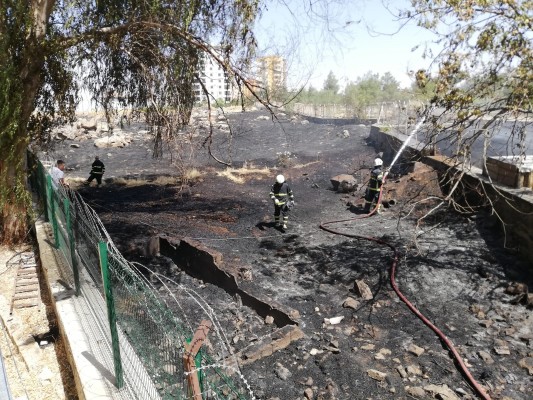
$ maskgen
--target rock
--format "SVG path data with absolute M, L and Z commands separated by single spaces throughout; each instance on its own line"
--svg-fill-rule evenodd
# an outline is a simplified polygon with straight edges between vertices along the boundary
M 379 381 L 384 381 L 387 376 L 387 374 L 374 369 L 369 369 L 368 371 L 367 369 L 367 374 L 373 379 Z
M 120 133 L 115 133 L 115 134 L 94 140 L 94 145 L 99 148 L 118 147 L 124 147 L 128 145 L 131 141 L 131 139 Z
M 359 301 L 351 297 L 347 297 L 344 301 L 342 305 L 345 308 L 357 309 L 360 305 Z
M 337 316 L 339 317 L 325 318 L 324 319 L 324 323 L 327 324 L 335 325 L 340 323 L 344 318 L 344 316 Z
M 356 280 L 354 286 L 355 293 L 360 296 L 363 300 L 369 300 L 373 299 L 373 296 L 371 291 L 368 285 L 362 280 Z
M 339 391 L 338 387 L 335 382 L 333 382 L 329 377 L 326 381 L 326 385 L 325 389 L 328 396 L 326 398 L 334 400 L 337 399 L 337 398 Z
M 408 374 L 415 375 L 422 375 L 422 372 L 419 366 L 413 364 L 406 367 L 406 371 Z
M 267 316 L 266 316 L 265 320 L 265 324 L 269 325 L 273 324 L 274 320 L 275 319 L 271 316 L 269 315 Z
M 401 365 L 399 365 L 396 369 L 401 377 L 406 379 L 407 375 L 405 368 Z
M 315 355 L 323 353 L 324 352 L 315 348 L 312 348 L 309 353 L 314 356 Z
M 373 344 L 368 344 L 361 346 L 361 349 L 366 350 L 373 350 L 375 349 L 375 345 Z
M 391 350 L 390 350 L 386 348 L 381 348 L 374 358 L 378 360 L 382 360 L 386 358 L 387 356 L 391 354 Z
M 533 375 L 533 357 L 528 357 L 521 359 L 518 364 L 520 365 L 519 366 L 528 370 L 529 375 Z
M 304 391 L 304 397 L 308 400 L 312 400 L 314 398 L 314 394 L 312 389 L 310 388 L 306 388 Z
M 528 292 L 528 287 L 526 284 L 517 282 L 511 282 L 506 289 L 506 293 L 509 294 L 515 295 L 522 294 L 527 294 Z
M 479 325 L 483 327 L 487 328 L 493 325 L 494 323 L 495 322 L 489 319 L 485 319 L 487 320 L 483 320 L 479 321 Z
M 411 343 L 408 348 L 408 351 L 417 356 L 418 357 L 422 354 L 423 354 L 425 350 L 422 348 L 412 343 Z
M 438 398 L 442 399 L 443 400 L 459 400 L 459 397 L 446 385 L 436 385 L 432 384 L 427 386 L 426 387 L 425 385 L 424 390 L 431 393 L 434 397 L 439 396 Z
M 483 312 L 482 306 L 478 304 L 471 304 L 469 308 L 472 313 L 477 315 L 479 312 Z
M 292 319 L 299 319 L 301 316 L 298 310 L 291 310 L 289 313 L 289 317 Z
M 526 299 L 526 306 L 529 308 L 533 308 L 533 293 L 528 293 Z
M 423 388 L 419 387 L 412 387 L 406 386 L 405 389 L 406 393 L 416 398 L 425 398 L 426 396 L 426 394 Z
M 383 355 L 386 356 L 390 355 L 392 353 L 390 349 L 385 348 L 381 348 L 378 353 Z
M 57 131 L 55 134 L 56 137 L 61 140 L 73 140 L 75 139 L 77 135 L 77 131 L 74 129 L 67 127 L 63 127 L 62 129 Z
M 282 365 L 278 363 L 276 365 L 275 373 L 280 379 L 284 381 L 288 379 L 292 374 L 289 370 Z
M 242 280 L 247 281 L 252 281 L 253 279 L 252 274 L 252 270 L 249 268 L 240 268 L 239 272 L 239 276 Z
M 81 129 L 88 130 L 97 130 L 97 123 L 95 119 L 93 119 L 93 120 L 81 122 L 79 126 Z
M 482 350 L 478 352 L 478 354 L 485 363 L 490 364 L 494 363 L 494 361 L 489 353 L 485 351 Z
M 523 334 L 519 334 L 518 336 L 520 340 L 525 342 L 529 345 L 532 345 L 533 343 L 533 333 L 525 333 Z
M 346 193 L 353 191 L 357 188 L 357 182 L 355 178 L 351 175 L 347 174 L 342 174 L 329 178 L 334 190 L 341 192 Z
M 494 349 L 495 353 L 499 355 L 510 355 L 510 351 L 508 346 L 504 345 L 499 345 L 501 346 L 495 346 Z
M 78 144 L 70 144 L 70 147 L 75 148 L 80 148 L 80 145 Z

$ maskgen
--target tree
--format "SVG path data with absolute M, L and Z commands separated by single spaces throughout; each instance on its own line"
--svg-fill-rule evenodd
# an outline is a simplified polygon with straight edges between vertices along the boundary
M 531 0 L 476 0 L 465 2 L 446 0 L 414 0 L 412 8 L 402 12 L 400 16 L 407 20 L 414 20 L 421 26 L 435 33 L 443 50 L 433 61 L 431 70 L 416 72 L 416 80 L 418 87 L 431 96 L 429 102 L 438 111 L 432 115 L 432 128 L 428 133 L 428 142 L 434 141 L 439 133 L 441 141 L 443 128 L 446 123 L 446 139 L 453 143 L 456 150 L 454 157 L 468 160 L 473 144 L 478 140 L 488 140 L 495 133 L 508 135 L 509 153 L 523 157 L 525 130 L 532 117 L 522 118 L 532 114 L 533 86 L 533 20 Z M 507 121 L 511 121 L 506 132 L 497 130 Z
M 359 77 L 355 83 L 349 83 L 345 90 L 345 97 L 347 104 L 353 105 L 356 109 L 361 110 L 365 107 L 376 103 L 380 101 L 382 96 L 381 93 L 381 84 L 379 74 L 374 74 L 368 71 L 363 77 Z
M 380 77 L 382 97 L 382 101 L 391 102 L 399 99 L 400 95 L 401 95 L 400 84 L 396 79 L 390 72 L 387 72 Z
M 117 107 L 130 106 L 135 109 L 142 110 L 156 137 L 156 150 L 162 150 L 162 139 L 173 135 L 189 119 L 193 102 L 192 87 L 200 52 L 206 52 L 243 86 L 249 86 L 243 76 L 256 46 L 251 28 L 260 6 L 258 1 L 188 0 L 1 0 L 0 5 L 0 150 L 0 210 L 1 241 L 16 243 L 25 237 L 30 205 L 30 197 L 26 188 L 25 151 L 31 141 L 46 142 L 51 128 L 58 122 L 73 121 L 79 90 L 84 86 L 104 109 L 109 119 Z M 217 46 L 209 44 L 217 38 Z
M 339 90 L 339 86 L 337 78 L 335 76 L 332 71 L 330 71 L 324 83 L 324 90 L 329 91 L 330 91 L 334 94 L 337 94 Z

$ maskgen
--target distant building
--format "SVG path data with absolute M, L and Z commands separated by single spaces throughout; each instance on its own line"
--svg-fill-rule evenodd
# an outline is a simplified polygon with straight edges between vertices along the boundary
M 210 94 L 210 102 L 214 99 L 229 102 L 233 100 L 239 99 L 239 95 L 237 86 L 233 80 L 215 60 L 207 53 L 201 53 L 197 72 L 205 87 Z M 286 87 L 286 66 L 285 59 L 279 56 L 273 56 L 259 57 L 254 61 L 250 76 L 247 79 L 248 84 L 257 89 L 259 94 L 259 88 L 265 89 L 270 93 L 274 93 L 278 90 Z M 202 87 L 199 82 L 194 82 L 193 87 L 193 91 L 196 102 L 204 102 L 208 99 Z M 245 97 L 252 98 L 251 94 L 248 89 L 243 84 L 242 89 Z
M 272 55 L 270 56 L 261 57 L 256 60 L 256 80 L 266 89 L 270 92 L 273 92 L 286 87 L 287 72 L 285 59 L 279 56 Z
M 225 102 L 229 102 L 235 98 L 235 91 L 230 78 L 224 70 L 208 53 L 201 52 L 198 68 L 198 74 L 204 85 L 210 95 L 210 101 L 221 100 Z M 207 101 L 207 97 L 202 86 L 199 82 L 193 82 L 193 90 L 196 102 L 202 102 Z

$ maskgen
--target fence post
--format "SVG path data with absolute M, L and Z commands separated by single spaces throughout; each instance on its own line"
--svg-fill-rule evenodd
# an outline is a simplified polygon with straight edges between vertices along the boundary
M 59 239 L 57 219 L 55 214 L 55 210 L 54 191 L 52 184 L 52 179 L 49 174 L 47 177 L 47 189 L 49 202 L 50 206 L 49 213 L 49 218 L 51 219 L 54 237 L 55 243 L 55 248 L 59 248 L 60 242 L 59 244 Z
M 80 293 L 80 285 L 78 265 L 77 259 L 75 251 L 75 244 L 72 227 L 71 220 L 70 203 L 69 199 L 65 198 L 63 202 L 65 216 L 66 218 L 66 227 L 68 238 L 71 257 L 71 260 L 74 277 L 75 287 L 75 293 L 78 297 Z
M 195 361 L 195 358 L 206 339 L 208 333 L 212 326 L 211 320 L 202 320 L 189 344 L 188 342 L 184 342 L 183 363 L 187 381 L 187 388 L 188 398 L 192 398 L 194 400 L 202 400 L 202 391 L 198 375 L 198 368 Z
M 115 310 L 114 301 L 109 273 L 107 243 L 105 242 L 99 242 L 98 246 L 99 252 L 100 264 L 102 276 L 107 307 L 108 318 L 111 335 L 113 356 L 115 371 L 115 385 L 118 389 L 122 388 L 124 383 L 119 344 Z
M 41 199 L 44 211 L 44 217 L 46 222 L 49 222 L 48 209 L 47 185 L 46 174 L 43 166 L 41 162 L 37 159 L 37 183 L 39 195 Z

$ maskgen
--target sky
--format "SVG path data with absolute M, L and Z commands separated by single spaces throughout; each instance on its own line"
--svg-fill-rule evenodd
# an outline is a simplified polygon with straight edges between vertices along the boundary
M 430 33 L 412 23 L 399 30 L 400 24 L 380 0 L 345 0 L 341 6 L 336 6 L 336 1 L 326 0 L 313 3 L 322 4 L 322 9 L 317 10 L 317 14 L 329 13 L 329 21 L 315 17 L 310 19 L 308 6 L 311 0 L 286 0 L 287 6 L 276 0 L 271 0 L 256 25 L 256 32 L 260 50 L 264 55 L 279 54 L 286 58 L 288 66 L 288 84 L 290 88 L 312 85 L 314 88 L 321 89 L 329 72 L 333 72 L 341 87 L 369 72 L 382 74 L 389 72 L 400 82 L 401 87 L 409 87 L 412 81 L 407 72 L 429 67 L 430 60 L 422 57 L 426 42 L 435 50 L 435 46 L 430 44 L 434 38 Z M 402 0 L 384 0 L 391 10 L 409 6 L 409 2 Z M 418 49 L 413 51 L 418 44 Z

